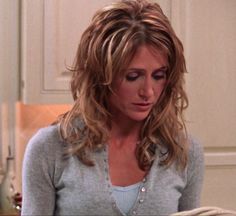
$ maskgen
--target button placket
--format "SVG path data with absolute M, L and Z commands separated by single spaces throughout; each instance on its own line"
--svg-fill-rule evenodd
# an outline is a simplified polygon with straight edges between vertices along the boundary
M 144 201 L 144 197 L 146 192 L 146 188 L 144 184 L 143 185 L 140 190 L 140 195 L 139 202 L 141 205 Z
M 111 201 L 112 208 L 121 216 L 123 216 L 123 215 L 117 206 L 116 203 L 113 198 L 112 193 L 112 187 L 109 175 L 109 171 L 108 158 L 107 147 L 104 147 L 103 151 L 103 155 L 104 169 L 106 175 L 105 178 L 107 185 L 109 193 L 109 194 Z
M 147 191 L 146 187 L 146 183 L 147 179 L 145 177 L 143 180 L 143 184 L 141 186 L 139 190 L 138 198 L 136 204 L 130 213 L 130 215 L 138 215 L 138 208 L 142 208 L 142 205 L 145 201 L 145 196 Z
M 103 160 L 104 164 L 105 178 L 108 189 L 108 191 L 111 198 L 112 196 L 112 189 L 110 183 L 109 174 L 108 161 L 106 147 L 104 147 L 103 152 L 103 158 L 104 156 Z M 117 209 L 116 208 L 116 204 L 117 203 L 113 202 L 112 203 L 113 208 Z

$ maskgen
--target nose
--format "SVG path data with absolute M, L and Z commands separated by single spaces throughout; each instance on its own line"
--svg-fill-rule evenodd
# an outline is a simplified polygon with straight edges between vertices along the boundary
M 147 78 L 144 80 L 143 81 L 143 82 L 141 86 L 140 87 L 139 91 L 139 95 L 146 100 L 147 100 L 153 96 L 154 92 L 153 84 L 151 79 Z

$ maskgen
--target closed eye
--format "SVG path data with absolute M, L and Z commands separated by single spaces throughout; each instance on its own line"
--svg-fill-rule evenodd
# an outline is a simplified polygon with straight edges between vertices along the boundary
M 126 75 L 125 74 L 125 78 L 126 80 L 131 82 L 137 80 L 139 77 L 144 75 L 145 74 L 145 70 L 141 69 L 130 69 Z M 155 80 L 166 79 L 167 71 L 167 67 L 163 67 L 161 68 L 160 68 L 156 70 L 152 73 L 152 76 Z
M 155 71 L 152 75 L 152 76 L 155 80 L 166 79 L 166 70 L 157 70 L 159 71 Z
M 132 72 L 128 73 L 125 77 L 127 81 L 134 81 L 139 77 L 139 73 L 137 72 Z

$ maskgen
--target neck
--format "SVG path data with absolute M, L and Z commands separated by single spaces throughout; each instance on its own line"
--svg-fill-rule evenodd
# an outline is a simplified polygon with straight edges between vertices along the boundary
M 121 147 L 123 144 L 127 145 L 127 143 L 133 144 L 137 145 L 136 144 L 140 139 L 140 131 L 142 126 L 142 122 L 127 122 L 113 121 L 112 124 L 110 136 L 110 142 L 113 143 L 113 144 Z

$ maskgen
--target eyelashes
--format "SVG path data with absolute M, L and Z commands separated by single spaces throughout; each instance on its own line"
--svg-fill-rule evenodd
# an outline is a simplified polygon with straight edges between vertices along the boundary
M 140 75 L 136 72 L 132 72 L 128 73 L 125 77 L 127 81 L 135 81 L 139 76 Z
M 166 79 L 166 71 L 161 71 L 155 74 L 153 74 L 153 77 L 155 80 Z
M 128 72 L 130 73 L 126 74 L 125 78 L 126 80 L 131 82 L 136 80 L 140 77 L 144 76 L 144 74 L 142 72 L 138 71 L 137 72 L 135 71 L 131 72 Z M 154 71 L 152 74 L 153 79 L 156 80 L 166 79 L 166 77 L 167 71 L 165 70 L 157 70 L 159 71 Z

